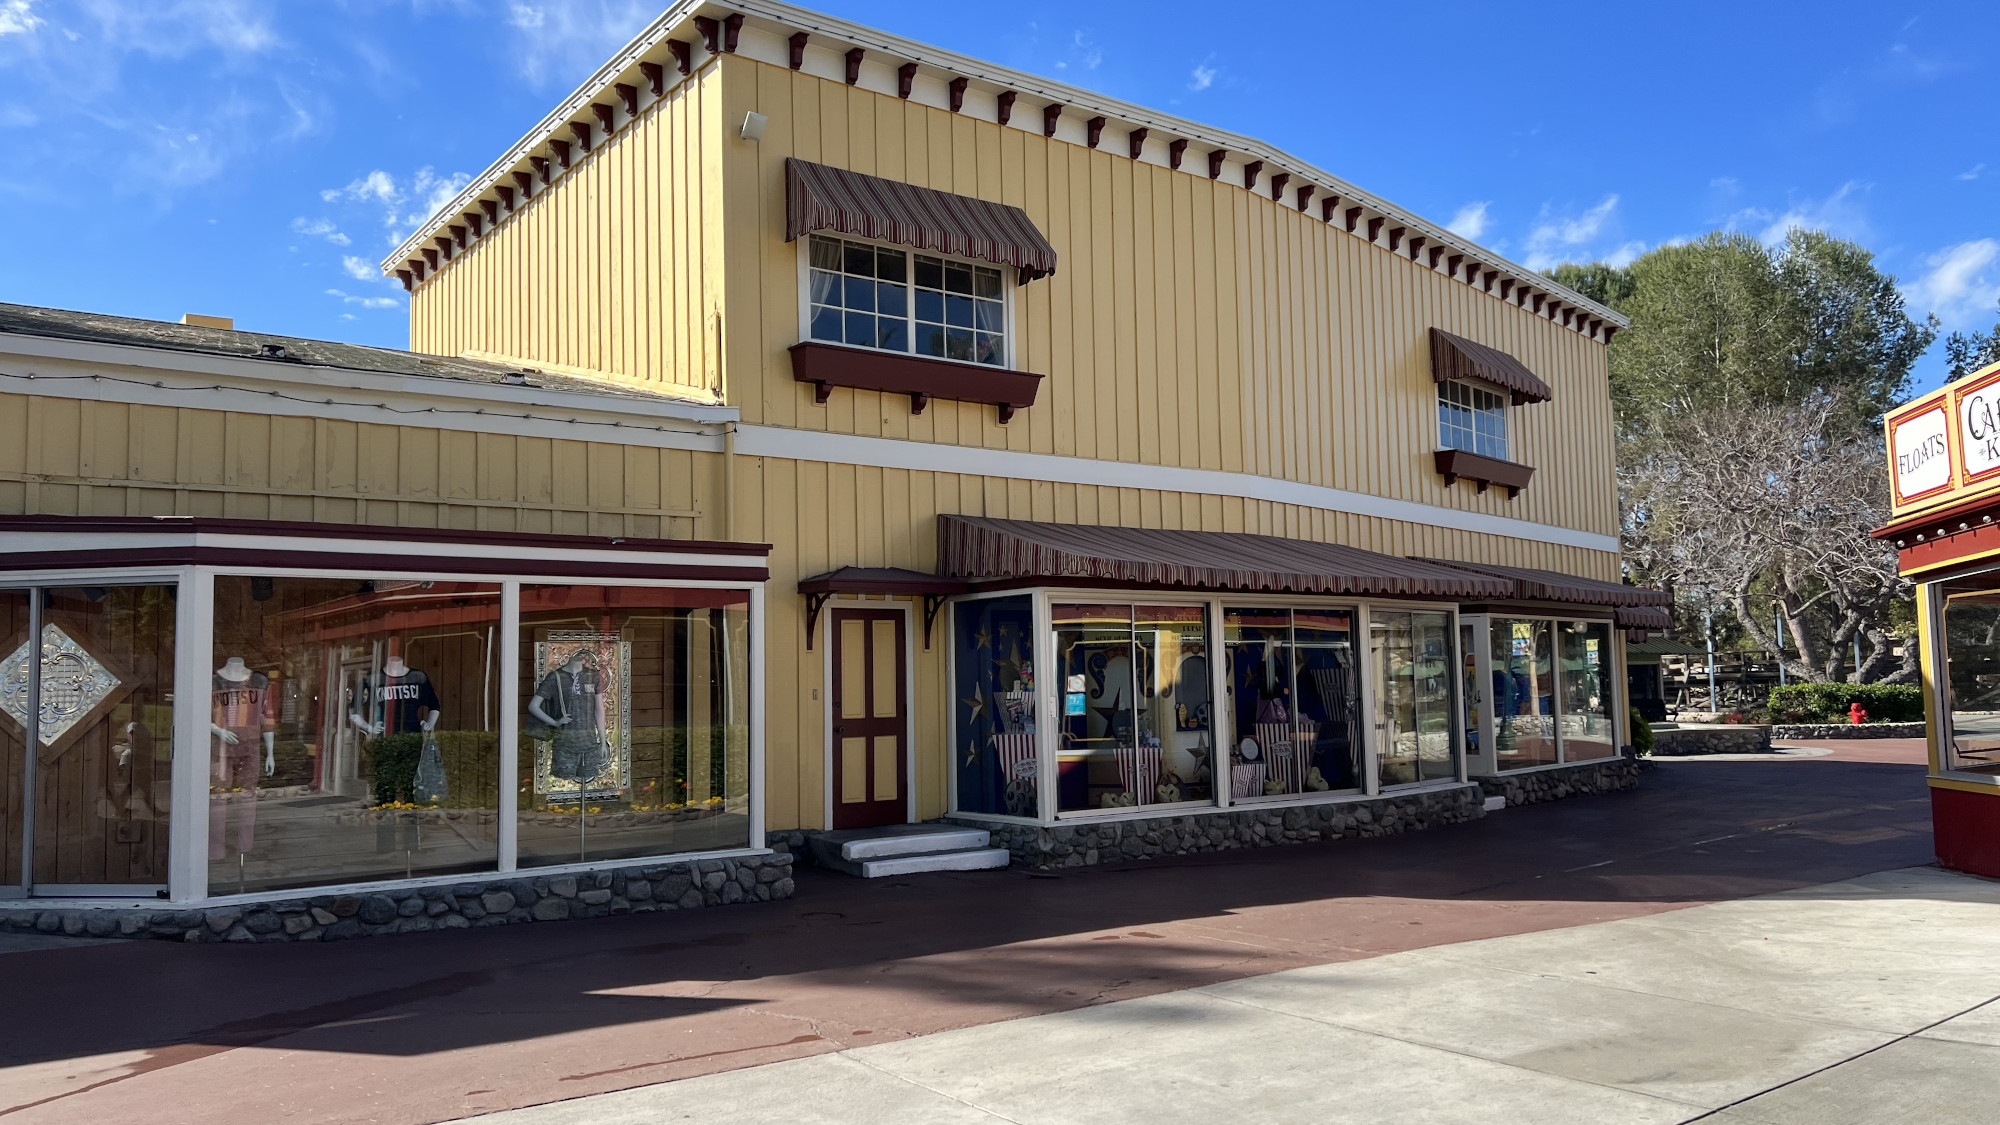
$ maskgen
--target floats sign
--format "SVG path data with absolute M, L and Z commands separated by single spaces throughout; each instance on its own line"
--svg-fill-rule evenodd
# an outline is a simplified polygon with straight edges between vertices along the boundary
M 1949 428 L 1945 404 L 1941 400 L 1935 407 L 1896 420 L 1891 424 L 1890 441 L 1897 506 L 1901 506 L 1951 487 L 1953 474 L 1947 434 Z M 1996 467 L 2000 467 L 2000 458 L 1996 458 Z

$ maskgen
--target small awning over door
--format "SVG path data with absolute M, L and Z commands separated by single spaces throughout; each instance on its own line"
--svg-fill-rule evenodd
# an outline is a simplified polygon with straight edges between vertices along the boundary
M 787 242 L 819 230 L 831 231 L 1016 267 L 1022 284 L 1055 273 L 1058 254 L 1022 208 L 936 190 L 787 157 Z
M 1513 590 L 1512 582 L 1461 570 L 1342 545 L 1251 534 L 1061 524 L 967 516 L 939 516 L 940 570 L 963 579 L 1046 579 L 1076 583 L 1108 583 L 1202 589 L 1443 598 L 1506 598 Z
M 1509 390 L 1516 405 L 1549 401 L 1554 396 L 1551 387 L 1514 357 L 1496 349 L 1433 327 L 1430 331 L 1434 383 L 1443 383 L 1466 379 L 1478 380 Z
M 967 591 L 967 583 L 960 579 L 899 568 L 872 568 L 849 566 L 801 580 L 797 590 L 807 598 L 806 640 L 808 649 L 812 649 L 816 622 L 824 603 L 838 594 L 922 596 L 925 607 L 924 629 L 925 647 L 929 648 L 934 621 L 947 596 Z

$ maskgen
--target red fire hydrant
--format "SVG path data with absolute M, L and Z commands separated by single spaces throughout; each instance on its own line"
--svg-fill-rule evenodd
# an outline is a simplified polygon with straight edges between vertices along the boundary
M 1863 725 L 1867 718 L 1867 713 L 1858 702 L 1851 704 L 1848 714 L 1851 725 Z

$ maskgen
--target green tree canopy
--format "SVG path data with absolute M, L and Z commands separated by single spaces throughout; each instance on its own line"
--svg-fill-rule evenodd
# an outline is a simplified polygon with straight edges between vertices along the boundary
M 1603 262 L 1556 267 L 1552 277 L 1632 317 L 1632 328 L 1616 337 L 1609 355 L 1612 389 L 1621 430 L 1642 445 L 1649 430 L 1672 416 L 1708 408 L 1796 405 L 1822 393 L 1842 404 L 1835 429 L 1862 429 L 1907 394 L 1911 368 L 1936 337 L 1935 320 L 1912 319 L 1893 276 L 1880 272 L 1866 248 L 1816 231 L 1794 230 L 1783 243 L 1771 248 L 1744 233 L 1719 232 L 1654 250 L 1621 268 Z
M 1953 332 L 1946 340 L 1948 376 L 1947 382 L 1956 381 L 2000 360 L 2000 322 L 1996 322 L 1994 328 L 1988 332 Z

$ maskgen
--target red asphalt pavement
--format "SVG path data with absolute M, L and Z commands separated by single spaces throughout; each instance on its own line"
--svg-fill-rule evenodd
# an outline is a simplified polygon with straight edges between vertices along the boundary
M 448 931 L 327 945 L 184 945 L 141 941 L 0 955 L 9 1016 L 0 1035 L 0 1116 L 9 1125 L 41 1123 L 433 1122 L 1292 968 L 1423 947 L 1646 914 L 1932 862 L 1921 739 L 1825 744 L 1831 756 L 1754 762 L 1663 761 L 1636 791 L 1505 810 L 1475 823 L 1402 836 L 1219 854 L 1043 875 L 1016 870 L 867 881 L 806 869 L 788 902 L 474 931 Z

